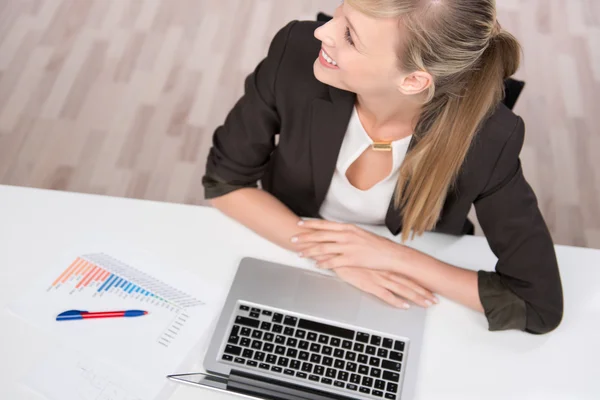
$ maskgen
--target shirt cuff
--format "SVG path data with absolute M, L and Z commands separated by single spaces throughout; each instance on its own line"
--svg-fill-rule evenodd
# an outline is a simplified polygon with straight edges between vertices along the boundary
M 206 200 L 216 198 L 227 194 L 239 189 L 246 188 L 258 188 L 257 183 L 249 183 L 243 184 L 229 183 L 214 175 L 207 174 L 202 178 L 202 182 L 205 191 L 204 196 Z
M 500 276 L 494 272 L 484 271 L 480 270 L 478 273 L 478 288 L 480 299 L 484 309 L 485 315 L 488 321 L 490 331 L 496 331 L 514 329 L 521 330 L 525 330 L 526 326 L 526 303 L 508 288 L 503 282 Z

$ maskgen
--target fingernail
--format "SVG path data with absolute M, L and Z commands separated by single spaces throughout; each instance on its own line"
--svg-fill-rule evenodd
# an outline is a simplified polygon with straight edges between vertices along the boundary
M 434 303 L 438 304 L 439 303 L 439 299 L 435 297 L 433 299 Z
M 292 237 L 291 240 L 292 243 L 294 243 L 298 242 L 298 237 Z
M 303 253 L 301 252 L 299 252 L 298 255 L 299 257 L 303 257 Z
M 302 220 L 301 220 L 296 224 L 299 226 L 300 226 L 304 225 L 304 221 Z
M 404 303 L 403 306 L 404 309 L 409 309 L 410 307 L 411 306 L 407 303 Z
M 430 300 L 426 300 L 425 303 L 427 306 L 432 306 L 433 304 Z

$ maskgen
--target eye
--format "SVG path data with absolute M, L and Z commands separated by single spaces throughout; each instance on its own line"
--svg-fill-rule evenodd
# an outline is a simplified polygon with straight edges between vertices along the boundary
M 346 27 L 345 35 L 345 40 L 352 46 L 354 46 L 354 43 L 350 33 L 349 27 Z

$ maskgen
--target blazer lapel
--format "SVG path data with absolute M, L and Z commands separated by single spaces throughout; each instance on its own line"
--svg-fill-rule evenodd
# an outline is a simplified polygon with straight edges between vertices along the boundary
M 317 98 L 312 103 L 312 114 L 310 138 L 311 160 L 315 197 L 316 215 L 324 200 L 330 185 L 341 146 L 355 103 L 356 97 L 354 93 L 341 90 L 333 87 L 329 87 L 329 99 Z

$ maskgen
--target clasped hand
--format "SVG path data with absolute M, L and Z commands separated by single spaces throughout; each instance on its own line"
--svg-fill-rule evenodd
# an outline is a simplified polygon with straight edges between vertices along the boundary
M 333 270 L 340 278 L 359 289 L 376 296 L 387 303 L 400 308 L 410 308 L 407 299 L 423 307 L 428 307 L 438 302 L 437 298 L 428 290 L 398 273 L 397 268 L 408 248 L 385 238 L 362 229 L 352 224 L 345 224 L 322 220 L 308 220 L 299 222 L 300 226 L 310 231 L 292 237 L 291 241 L 302 246 L 301 257 L 311 258 L 317 262 L 317 267 Z

